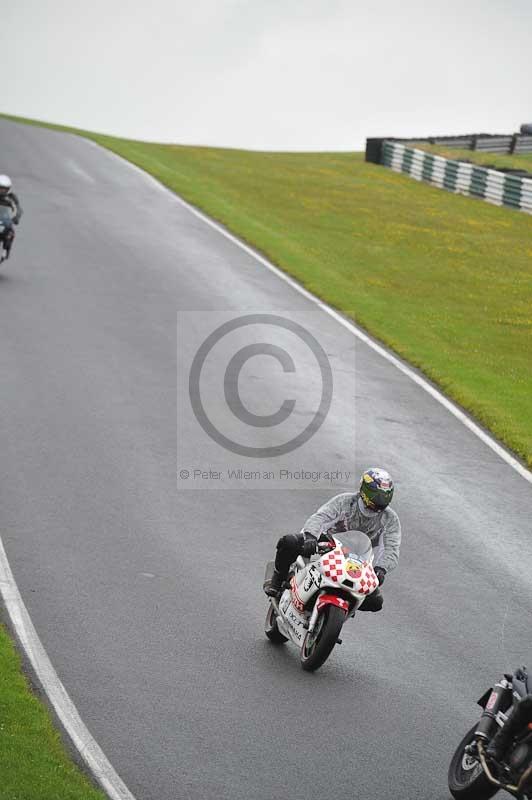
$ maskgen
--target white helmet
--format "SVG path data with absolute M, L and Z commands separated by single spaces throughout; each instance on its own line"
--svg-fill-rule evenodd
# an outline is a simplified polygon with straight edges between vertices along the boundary
M 4 174 L 0 174 L 0 195 L 6 195 L 11 191 L 12 187 L 12 182 L 9 176 Z

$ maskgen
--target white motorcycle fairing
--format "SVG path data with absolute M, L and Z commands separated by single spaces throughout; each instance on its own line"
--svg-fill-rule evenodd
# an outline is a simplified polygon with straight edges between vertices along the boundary
M 300 556 L 295 562 L 289 588 L 285 589 L 279 601 L 271 600 L 274 616 L 268 612 L 266 633 L 271 638 L 268 626 L 274 624 L 282 638 L 291 640 L 303 651 L 308 650 L 314 636 L 318 640 L 324 624 L 324 612 L 327 607 L 334 606 L 342 612 L 335 615 L 337 628 L 349 616 L 353 616 L 365 599 L 378 588 L 379 582 L 373 568 L 373 550 L 369 538 L 360 531 L 349 531 L 334 538 L 334 546 L 306 561 Z M 328 656 L 337 639 L 335 639 L 319 666 Z M 323 549 L 326 544 L 319 543 Z

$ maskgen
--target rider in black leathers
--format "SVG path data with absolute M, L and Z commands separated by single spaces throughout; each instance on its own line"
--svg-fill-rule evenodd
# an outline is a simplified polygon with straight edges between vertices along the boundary
M 12 182 L 8 175 L 0 175 L 0 205 L 5 206 L 11 209 L 13 217 L 13 223 L 18 225 L 23 212 L 20 202 L 17 196 L 12 190 Z M 15 236 L 13 228 L 9 227 L 1 234 L 6 255 L 5 257 L 8 258 L 12 247 Z

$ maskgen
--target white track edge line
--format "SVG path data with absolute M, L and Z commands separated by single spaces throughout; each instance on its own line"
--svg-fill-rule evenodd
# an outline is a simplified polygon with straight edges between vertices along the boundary
M 316 305 L 346 328 L 356 337 L 393 365 L 430 395 L 512 468 L 523 478 L 532 484 L 532 472 L 528 469 L 504 447 L 460 408 L 427 380 L 351 321 L 306 289 L 294 279 L 272 263 L 258 252 L 231 233 L 222 225 L 185 200 L 140 167 L 121 156 L 91 140 L 84 140 L 107 152 L 141 175 L 160 190 L 166 192 L 190 212 L 242 249 L 298 292 Z
M 88 730 L 57 674 L 35 629 L 19 591 L 8 561 L 4 546 L 0 538 L 0 591 L 6 608 L 20 644 L 32 667 L 55 713 L 77 751 L 100 786 L 112 800 L 136 800 L 118 775 L 97 743 Z

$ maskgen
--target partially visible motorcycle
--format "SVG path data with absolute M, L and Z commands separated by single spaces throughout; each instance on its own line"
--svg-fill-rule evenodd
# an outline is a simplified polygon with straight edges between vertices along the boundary
M 304 670 L 315 671 L 326 661 L 336 644 L 341 644 L 340 634 L 345 621 L 353 616 L 365 599 L 378 588 L 379 582 L 373 568 L 373 550 L 369 538 L 361 531 L 348 531 L 341 534 L 341 538 L 330 536 L 329 541 L 318 542 L 318 553 L 308 560 L 298 557 L 280 599 L 271 598 L 266 618 L 265 629 L 266 636 L 274 643 L 283 643 L 290 640 L 299 647 L 301 665 Z M 265 580 L 270 580 L 274 569 L 274 561 L 267 563 Z
M 532 800 L 532 720 L 525 721 L 517 730 L 500 763 L 486 753 L 486 747 L 499 728 L 504 726 L 518 703 L 532 691 L 532 681 L 524 667 L 518 669 L 512 674 L 506 674 L 477 701 L 483 709 L 479 722 L 471 728 L 459 744 L 452 758 L 448 773 L 449 790 L 456 800 L 487 800 L 503 789 L 520 800 Z
M 14 230 L 13 211 L 9 207 L 0 205 L 0 264 L 8 257 L 8 248 L 6 248 L 6 243 L 9 238 L 13 239 L 15 234 Z

